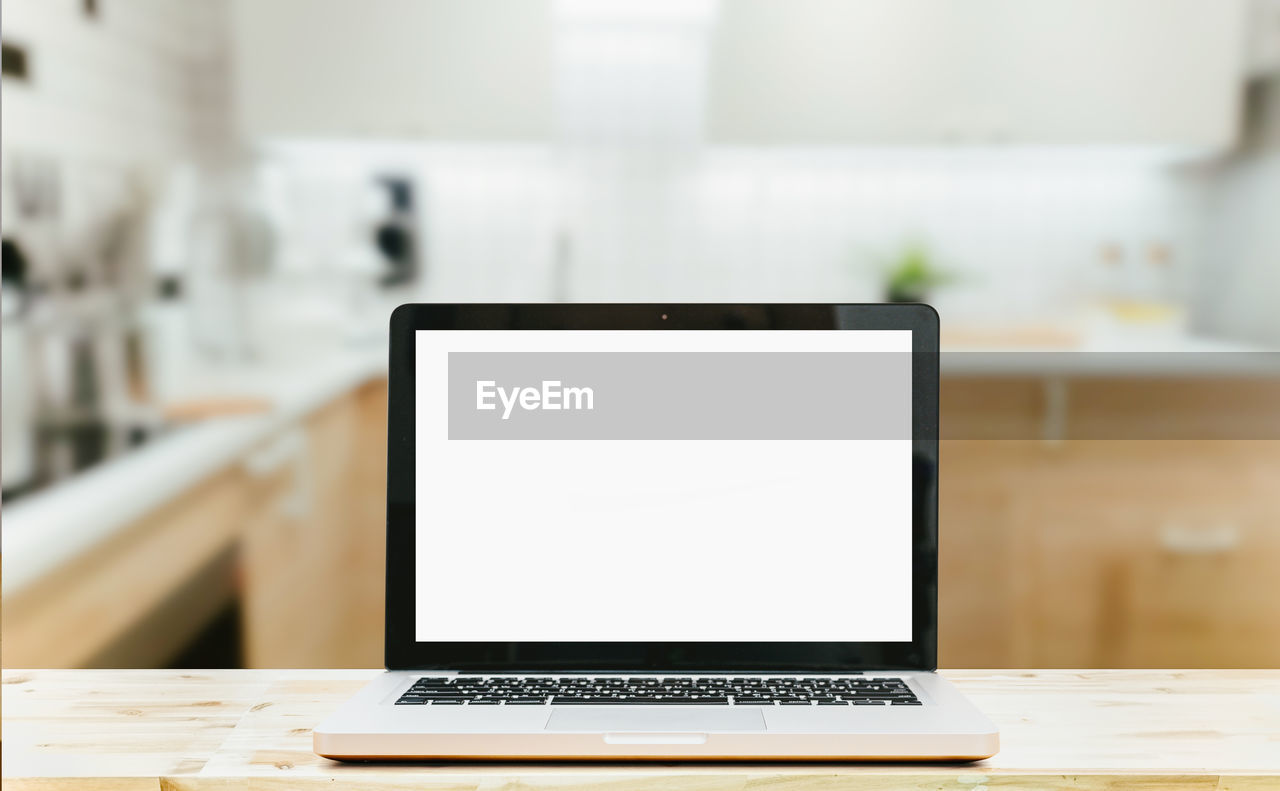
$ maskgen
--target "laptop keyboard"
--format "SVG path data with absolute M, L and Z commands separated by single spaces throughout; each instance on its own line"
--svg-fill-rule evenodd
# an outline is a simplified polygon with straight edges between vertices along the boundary
M 716 705 L 747 706 L 798 705 L 841 706 L 920 706 L 921 702 L 901 679 L 856 677 L 622 677 L 453 676 L 420 678 L 397 700 L 396 705 Z

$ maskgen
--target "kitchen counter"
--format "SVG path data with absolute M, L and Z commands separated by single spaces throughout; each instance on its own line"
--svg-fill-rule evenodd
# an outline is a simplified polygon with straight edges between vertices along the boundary
M 1280 377 L 1280 351 L 1259 346 L 1194 336 L 1172 335 L 1145 336 L 1139 333 L 1107 332 L 1088 333 L 1068 344 L 1028 343 L 1024 345 L 949 341 L 944 331 L 940 360 L 941 375 L 953 376 L 1131 377 Z
M 194 485 L 212 472 L 238 460 L 281 427 L 386 370 L 385 350 L 376 345 L 274 366 L 203 366 L 182 377 L 184 390 L 202 397 L 258 397 L 273 405 L 268 413 L 208 419 L 179 427 L 131 453 L 91 469 L 48 490 L 28 496 L 6 508 L 3 526 L 3 552 L 6 559 L 1 592 L 7 597 Z M 1098 336 L 1077 348 L 986 347 L 944 347 L 940 362 L 944 377 L 991 377 L 1024 376 L 1062 377 L 1213 376 L 1280 377 L 1280 352 L 1203 339 L 1127 340 Z
M 35 493 L 5 508 L 3 524 L 3 597 L 16 593 L 224 467 L 236 463 L 281 429 L 372 378 L 386 375 L 386 348 L 379 343 L 272 365 L 205 365 L 182 374 L 182 390 L 204 398 L 230 397 L 259 399 L 271 408 L 261 413 L 205 419 L 178 427 L 130 453 L 97 466 L 39 493 Z
M 370 671 L 8 671 L 3 674 L 4 782 L 6 789 L 79 789 L 87 786 L 178 791 L 322 787 L 327 789 L 536 787 L 541 789 L 636 788 L 741 789 L 745 788 L 844 789 L 1106 788 L 1269 789 L 1280 786 L 1280 671 L 952 671 L 945 674 L 1001 727 L 1002 750 L 994 758 L 971 764 L 570 764 L 340 764 L 312 754 L 310 729 L 374 674 Z
M 282 427 L 386 370 L 385 347 L 380 342 L 323 355 L 315 354 L 269 365 L 201 365 L 172 378 L 182 383 L 179 394 L 202 398 L 260 399 L 272 405 L 267 413 L 207 419 L 180 426 L 145 446 L 6 507 L 3 523 L 3 551 L 6 558 L 0 592 L 5 596 L 16 593 L 203 480 L 213 472 L 239 461 Z M 1280 377 L 1280 351 L 1188 336 L 1149 337 L 1115 332 L 1096 332 L 1081 336 L 1077 345 L 1014 345 L 992 346 L 943 344 L 941 366 L 943 377 L 1131 378 L 1136 377 Z

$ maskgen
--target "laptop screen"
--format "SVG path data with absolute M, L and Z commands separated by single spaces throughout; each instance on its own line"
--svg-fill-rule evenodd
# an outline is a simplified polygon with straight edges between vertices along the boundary
M 415 638 L 421 642 L 909 642 L 912 638 L 912 336 L 911 330 L 666 330 L 417 330 L 416 335 L 415 497 Z

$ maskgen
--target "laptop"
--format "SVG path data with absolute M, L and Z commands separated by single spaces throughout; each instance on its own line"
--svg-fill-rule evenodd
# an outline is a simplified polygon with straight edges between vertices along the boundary
M 391 316 L 385 671 L 314 729 L 314 751 L 333 759 L 848 760 L 985 758 L 998 751 L 998 729 L 935 670 L 937 625 L 938 319 L 925 305 L 443 304 L 401 306 Z

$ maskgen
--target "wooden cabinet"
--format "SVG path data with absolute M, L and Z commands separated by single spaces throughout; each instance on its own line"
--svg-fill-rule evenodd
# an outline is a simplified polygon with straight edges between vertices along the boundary
M 1017 631 L 1012 628 L 1020 595 L 1017 586 L 1021 579 L 1011 573 L 1021 554 L 1010 526 L 1010 514 L 1017 488 L 1016 477 L 1035 451 L 1026 443 L 973 440 L 950 440 L 941 442 L 939 490 L 939 667 L 1009 667 L 1016 650 Z
M 246 667 L 378 667 L 382 665 L 384 596 L 386 380 L 370 384 L 314 413 L 302 426 L 290 428 L 264 445 L 246 464 L 256 474 L 261 506 L 241 537 Z
M 1280 663 L 1280 382 L 1269 380 L 1068 380 L 1065 436 L 1045 441 L 1044 383 L 1036 379 L 946 379 L 942 387 L 939 663 L 941 667 L 1275 667 Z M 240 463 L 223 470 L 77 560 L 3 602 L 3 660 L 7 666 L 66 667 L 162 663 L 189 635 L 181 618 L 162 633 L 136 631 L 143 618 L 166 607 L 213 563 L 231 551 L 237 555 L 247 667 L 380 667 L 382 660 L 384 606 L 386 382 L 380 379 L 357 388 L 266 440 Z
M 253 493 L 240 469 L 228 469 L 206 480 L 176 500 L 122 530 L 102 544 L 3 601 L 3 662 L 5 666 L 54 668 L 155 666 L 169 660 L 204 623 L 191 611 L 139 632 L 145 621 L 160 613 L 184 588 L 233 547 L 240 530 L 254 511 Z M 191 606 L 203 609 L 207 600 L 196 595 Z
M 552 121 L 552 66 L 551 5 L 545 0 L 362 0 L 236 0 L 232 12 L 233 92 L 239 129 L 245 138 L 361 138 L 469 140 L 541 139 L 549 135 Z
M 386 380 L 369 382 L 263 441 L 241 461 L 228 466 L 93 549 L 4 601 L 3 664 L 15 667 L 164 667 L 222 609 L 239 599 L 244 660 L 248 667 L 381 667 L 383 660 L 383 625 L 385 529 Z
M 963 3 L 964 12 L 956 34 L 964 54 L 954 65 L 963 70 L 963 90 L 956 98 L 957 123 L 968 127 L 976 142 L 1089 144 L 1184 145 L 1225 148 L 1235 140 L 1241 103 L 1243 74 L 1241 61 L 1246 33 L 1241 0 L 1044 0 L 973 0 Z
M 1239 112 L 1245 30 L 1242 1 L 1164 0 L 966 0 L 791 0 L 736 0 L 722 4 L 711 58 L 709 131 L 720 142 L 762 144 L 1148 144 L 1226 147 L 1235 139 Z
M 944 667 L 1270 667 L 1280 663 L 1280 514 L 1280 432 L 1275 424 L 1280 384 L 1270 381 L 1091 380 L 1065 383 L 1072 400 L 1065 440 L 1047 442 L 1036 435 L 1042 420 L 1034 401 L 1035 380 L 944 381 L 942 463 L 940 491 L 940 665 Z
M 1280 443 L 1268 440 L 1211 440 L 1082 441 L 1065 448 L 1035 476 L 1029 476 L 1013 524 L 1029 533 L 1022 570 L 1034 595 L 1024 600 L 1020 628 L 1028 631 L 1027 660 L 1041 666 L 1122 667 L 1273 667 L 1280 659 L 1280 585 L 1268 568 L 1280 568 L 1280 499 L 1273 482 L 1280 479 Z

